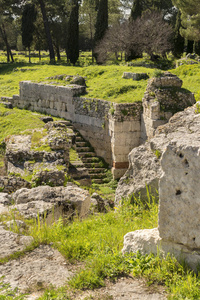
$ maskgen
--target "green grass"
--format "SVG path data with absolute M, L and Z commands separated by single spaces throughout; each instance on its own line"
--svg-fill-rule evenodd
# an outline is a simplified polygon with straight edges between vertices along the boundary
M 193 65 L 184 65 L 180 66 L 176 69 L 171 70 L 172 73 L 176 75 L 181 79 L 183 80 L 183 85 L 182 87 L 194 93 L 195 95 L 196 101 L 199 101 L 200 99 L 200 64 L 195 64 Z
M 11 135 L 18 134 L 28 128 L 41 128 L 44 126 L 44 122 L 40 120 L 40 119 L 42 115 L 40 114 L 34 114 L 31 112 L 24 110 L 22 110 L 15 108 L 12 110 L 3 107 L 3 105 L 0 105 L 0 129 L 1 127 L 0 134 L 0 142 L 1 142 L 7 137 Z
M 61 220 L 48 226 L 45 222 L 24 220 L 27 224 L 24 234 L 31 235 L 34 237 L 35 245 L 52 243 L 64 256 L 70 263 L 82 262 L 82 267 L 70 280 L 66 286 L 58 289 L 49 288 L 39 300 L 68 299 L 74 299 L 72 295 L 81 289 L 95 289 L 105 285 L 105 279 L 114 280 L 121 276 L 125 276 L 131 273 L 133 277 L 146 279 L 145 280 L 148 285 L 160 285 L 164 286 L 168 295 L 168 299 L 200 299 L 200 277 L 187 269 L 187 267 L 178 263 L 174 257 L 168 256 L 164 259 L 159 256 L 148 255 L 143 256 L 139 253 L 134 253 L 122 255 L 121 250 L 123 246 L 123 236 L 128 232 L 140 229 L 149 228 L 153 228 L 157 226 L 157 219 L 158 207 L 153 198 L 149 198 L 149 202 L 145 205 L 138 200 L 133 204 L 128 200 L 124 200 L 122 206 L 105 214 L 101 214 L 90 216 L 83 220 L 75 219 L 72 223 Z M 24 299 L 18 297 L 13 293 L 13 299 Z M 2 299 L 7 299 L 3 294 Z M 3 223 L 7 220 L 2 218 Z
M 62 85 L 69 84 L 64 81 L 46 79 L 49 77 L 61 74 L 72 75 L 78 75 L 86 77 L 87 91 L 86 97 L 102 99 L 115 102 L 128 102 L 141 101 L 147 84 L 147 80 L 135 81 L 128 79 L 122 79 L 123 72 L 146 72 L 151 76 L 154 69 L 142 67 L 127 66 L 123 65 L 119 66 L 114 65 L 108 66 L 98 66 L 94 65 L 85 67 L 75 66 L 77 67 L 63 65 L 35 64 L 22 63 L 6 64 L 0 64 L 0 96 L 11 96 L 14 94 L 19 94 L 19 81 L 29 80 L 49 83 L 56 82 Z

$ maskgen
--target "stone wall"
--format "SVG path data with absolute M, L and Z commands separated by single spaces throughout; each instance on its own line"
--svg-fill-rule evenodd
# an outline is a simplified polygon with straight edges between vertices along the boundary
M 195 103 L 195 99 L 193 94 L 189 91 L 182 88 L 182 81 L 176 76 L 168 72 L 164 72 L 160 77 L 151 78 L 148 82 L 147 88 L 143 100 L 143 113 L 141 119 L 141 143 L 143 143 L 154 136 L 155 131 L 158 126 L 163 125 L 168 122 L 174 113 L 181 111 Z
M 119 178 L 124 174 L 128 167 L 128 154 L 134 147 L 139 146 L 140 142 L 141 129 L 140 127 L 142 106 L 141 103 L 137 103 L 119 104 L 97 99 L 90 99 L 79 96 L 85 93 L 85 87 L 76 85 L 64 86 L 45 85 L 28 81 L 20 82 L 20 95 L 14 95 L 11 100 L 13 105 L 18 107 L 49 114 L 53 116 L 60 117 L 72 121 L 74 127 L 79 130 L 83 137 L 90 142 L 98 156 L 103 157 L 107 163 L 111 166 L 114 178 Z

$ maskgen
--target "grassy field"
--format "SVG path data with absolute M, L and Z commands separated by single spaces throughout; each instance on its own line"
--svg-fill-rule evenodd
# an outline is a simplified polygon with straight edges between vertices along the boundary
M 32 58 L 32 63 L 28 64 L 28 58 L 21 55 L 16 55 L 15 58 L 16 63 L 10 64 L 5 63 L 5 55 L 1 53 L 0 58 L 0 96 L 11 96 L 14 94 L 19 94 L 19 82 L 25 80 L 30 80 L 38 82 L 43 82 L 63 85 L 70 84 L 64 80 L 46 79 L 50 77 L 63 74 L 68 75 L 79 75 L 86 78 L 87 90 L 86 97 L 97 98 L 119 103 L 141 101 L 143 97 L 147 84 L 147 80 L 135 81 L 131 79 L 122 79 L 123 72 L 142 72 L 147 73 L 151 78 L 154 74 L 155 68 L 151 67 L 148 59 L 140 59 L 135 61 L 131 67 L 124 63 L 117 65 L 115 64 L 103 66 L 91 65 L 91 58 L 88 53 L 82 54 L 79 65 L 75 66 L 67 65 L 66 59 L 63 56 L 62 61 L 54 65 L 48 64 L 48 58 L 47 53 L 39 63 L 39 58 Z M 198 100 L 200 96 L 200 66 L 199 65 L 185 65 L 181 66 L 176 69 L 170 69 L 169 71 L 179 76 L 183 81 L 183 87 L 195 93 Z
M 16 54 L 15 59 L 16 63 L 10 64 L 5 63 L 5 54 L 1 53 L 0 58 L 0 96 L 11 96 L 19 93 L 19 82 L 25 80 L 30 80 L 40 82 L 53 83 L 57 82 L 57 84 L 64 85 L 68 83 L 63 80 L 56 80 L 46 79 L 50 77 L 63 74 L 68 75 L 78 75 L 86 77 L 87 93 L 86 97 L 97 98 L 115 102 L 128 102 L 141 101 L 145 91 L 147 83 L 147 80 L 135 81 L 128 79 L 122 79 L 123 72 L 146 72 L 150 77 L 153 75 L 154 69 L 142 66 L 127 66 L 126 64 L 118 65 L 111 65 L 103 66 L 91 65 L 91 59 L 88 53 L 81 55 L 79 65 L 75 66 L 76 67 L 67 65 L 66 59 L 62 57 L 62 61 L 54 65 L 48 64 L 48 57 L 46 56 L 39 62 L 39 58 L 32 58 L 32 63 L 28 64 L 28 58 L 21 55 Z

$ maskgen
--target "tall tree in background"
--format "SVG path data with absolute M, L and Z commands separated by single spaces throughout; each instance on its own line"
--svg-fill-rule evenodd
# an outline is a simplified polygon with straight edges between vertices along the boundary
M 25 47 L 28 48 L 29 54 L 29 62 L 31 62 L 30 55 L 30 48 L 33 41 L 33 33 L 35 28 L 34 23 L 36 19 L 36 14 L 35 5 L 30 3 L 29 3 L 24 6 L 22 14 L 22 27 L 21 25 L 22 33 L 22 42 Z
M 133 6 L 132 6 L 130 18 L 131 20 L 135 20 L 139 17 L 141 17 L 143 9 L 141 2 L 141 0 L 134 0 Z
M 181 13 L 181 19 L 183 28 L 181 30 L 181 35 L 187 39 L 188 41 L 187 52 L 189 53 L 193 52 L 193 47 L 194 41 L 197 42 L 200 40 L 200 1 L 198 0 L 173 0 L 173 4 L 178 8 L 180 9 Z
M 78 0 L 73 0 L 72 5 L 69 21 L 68 25 L 67 40 L 67 47 L 66 51 L 67 53 L 67 57 L 70 61 L 71 63 L 75 65 L 79 57 L 79 25 L 78 21 L 79 13 L 79 5 Z
M 98 8 L 97 17 L 95 27 L 95 31 L 94 40 L 95 46 L 102 40 L 108 28 L 108 0 L 100 0 Z M 98 64 L 98 55 L 99 54 L 95 53 L 95 57 Z
M 183 54 L 184 50 L 184 45 L 185 41 L 184 37 L 182 37 L 180 33 L 181 25 L 181 14 L 180 10 L 178 10 L 176 18 L 176 22 L 174 30 L 174 40 L 173 55 L 178 58 Z
M 48 19 L 47 17 L 45 4 L 43 0 L 38 0 L 38 2 L 40 6 L 43 18 L 44 25 L 47 41 L 49 50 L 50 60 L 50 61 L 54 62 L 55 60 L 55 55 L 53 45 L 52 39 L 50 31 Z

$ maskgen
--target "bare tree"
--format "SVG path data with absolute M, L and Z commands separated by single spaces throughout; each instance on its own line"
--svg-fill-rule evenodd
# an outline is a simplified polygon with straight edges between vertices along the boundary
M 117 57 L 117 52 L 125 52 L 127 57 L 140 57 L 141 53 L 145 52 L 151 56 L 149 57 L 153 60 L 155 58 L 155 54 L 163 55 L 167 52 L 171 50 L 172 46 L 172 39 L 173 31 L 170 25 L 165 21 L 160 13 L 155 11 L 145 13 L 142 17 L 132 21 L 121 24 L 117 24 L 111 28 L 107 30 L 107 31 L 103 39 L 100 41 L 95 50 L 98 53 L 100 61 L 103 63 L 109 58 L 111 54 L 115 53 Z

